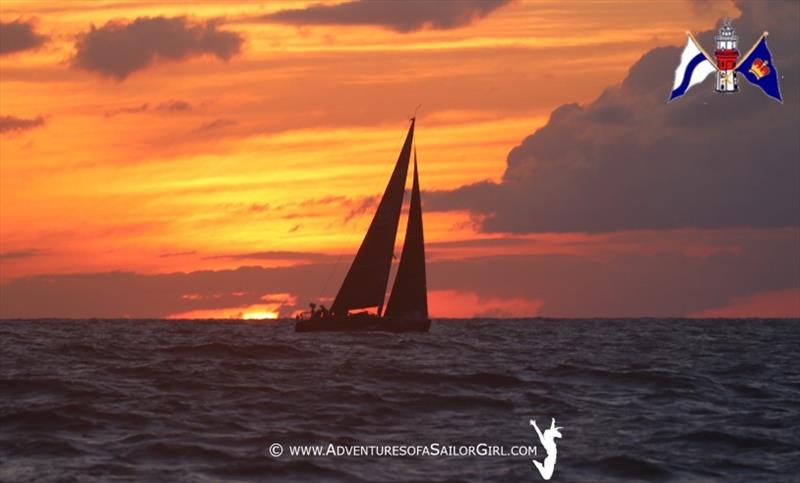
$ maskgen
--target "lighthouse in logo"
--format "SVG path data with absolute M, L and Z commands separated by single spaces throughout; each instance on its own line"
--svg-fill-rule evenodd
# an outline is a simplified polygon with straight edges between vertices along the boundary
M 716 45 L 715 55 L 717 64 L 716 81 L 716 92 L 729 93 L 733 93 L 738 91 L 738 84 L 736 70 L 737 62 L 739 55 L 737 48 L 738 39 L 731 25 L 730 20 L 726 19 L 721 27 L 715 37 Z

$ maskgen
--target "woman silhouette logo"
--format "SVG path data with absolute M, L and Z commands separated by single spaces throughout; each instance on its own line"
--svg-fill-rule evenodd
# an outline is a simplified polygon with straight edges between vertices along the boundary
M 554 418 L 551 419 L 551 427 L 542 433 L 533 419 L 530 420 L 530 423 L 534 428 L 547 454 L 543 464 L 536 460 L 532 460 L 539 471 L 544 480 L 550 480 L 554 471 L 557 455 L 557 450 L 555 438 L 562 438 L 560 431 L 561 427 L 556 427 Z

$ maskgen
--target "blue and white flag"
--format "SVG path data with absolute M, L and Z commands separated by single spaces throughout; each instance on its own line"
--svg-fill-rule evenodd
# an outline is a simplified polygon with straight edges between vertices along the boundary
M 675 76 L 673 88 L 669 100 L 671 101 L 683 95 L 692 86 L 700 83 L 711 73 L 716 71 L 716 67 L 697 44 L 690 34 L 687 38 L 687 44 L 681 55 L 680 63 L 675 72 Z
M 780 93 L 778 81 L 778 73 L 772 61 L 772 56 L 767 46 L 765 35 L 762 36 L 747 56 L 740 61 L 735 70 L 742 74 L 750 83 L 755 85 L 762 89 L 765 94 L 781 102 L 782 98 Z

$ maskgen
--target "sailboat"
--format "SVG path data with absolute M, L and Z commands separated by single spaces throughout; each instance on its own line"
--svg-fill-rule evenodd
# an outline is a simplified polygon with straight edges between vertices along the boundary
M 431 324 L 428 314 L 424 241 L 417 157 L 414 148 L 414 162 L 413 181 L 407 226 L 404 243 L 392 290 L 384 312 L 384 305 L 394 251 L 395 242 L 405 190 L 408 169 L 412 152 L 415 118 L 412 118 L 408 132 L 391 177 L 365 236 L 330 309 L 312 310 L 309 316 L 300 317 L 295 326 L 295 332 L 330 331 L 378 331 L 401 332 L 428 332 Z M 375 309 L 377 313 L 371 313 L 365 309 Z

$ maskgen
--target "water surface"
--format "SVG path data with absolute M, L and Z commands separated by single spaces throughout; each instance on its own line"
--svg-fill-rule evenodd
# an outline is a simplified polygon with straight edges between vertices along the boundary
M 528 422 L 533 417 L 544 430 L 554 416 L 562 431 L 553 481 L 796 481 L 800 467 L 800 323 L 795 320 L 462 320 L 434 321 L 431 334 L 294 334 L 291 323 L 140 321 L 0 321 L 0 481 L 344 481 L 543 481 L 528 457 L 331 457 L 269 456 L 269 444 L 408 445 L 537 445 L 541 461 L 544 451 Z

